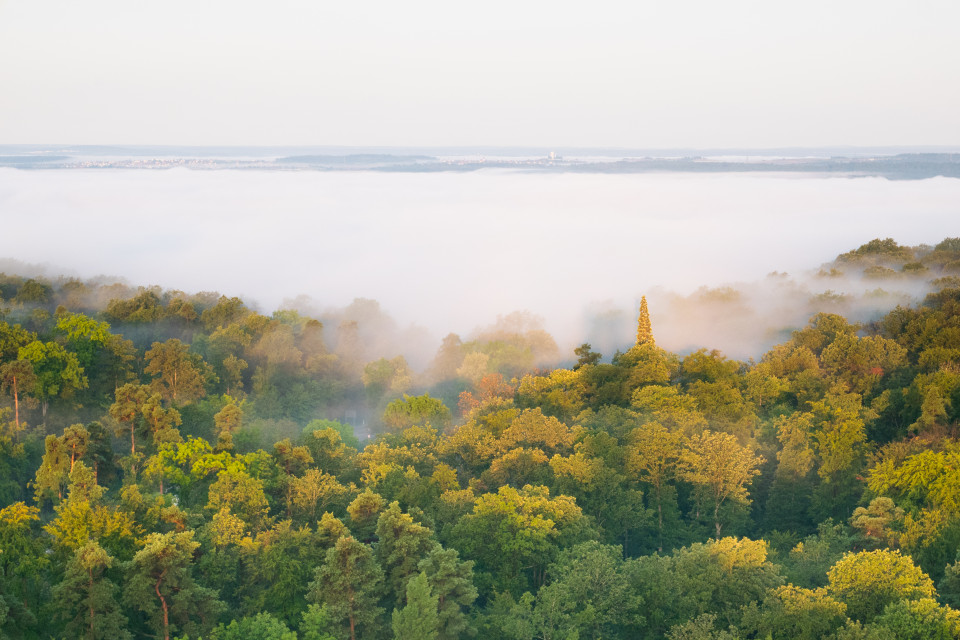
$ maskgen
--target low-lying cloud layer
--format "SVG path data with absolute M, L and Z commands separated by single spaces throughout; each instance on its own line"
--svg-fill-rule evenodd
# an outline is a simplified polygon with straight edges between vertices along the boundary
M 823 263 L 876 237 L 892 237 L 902 244 L 932 243 L 960 233 L 960 179 L 891 182 L 877 178 L 852 179 L 758 175 L 625 175 L 533 174 L 503 171 L 427 174 L 220 171 L 25 171 L 0 168 L 0 256 L 74 272 L 78 276 L 117 275 L 134 284 L 153 284 L 190 291 L 214 290 L 241 297 L 268 313 L 285 302 L 335 318 L 356 298 L 376 299 L 396 324 L 387 330 L 403 345 L 384 340 L 383 350 L 434 350 L 448 331 L 465 336 L 515 309 L 541 316 L 565 355 L 579 342 L 590 341 L 607 356 L 632 340 L 638 298 L 647 293 L 659 344 L 673 350 L 712 346 L 738 357 L 757 356 L 813 308 L 833 304 L 837 311 L 863 316 L 908 301 L 920 291 L 892 292 L 886 283 L 843 282 L 807 276 Z M 850 291 L 871 304 L 850 307 L 852 300 L 817 295 Z

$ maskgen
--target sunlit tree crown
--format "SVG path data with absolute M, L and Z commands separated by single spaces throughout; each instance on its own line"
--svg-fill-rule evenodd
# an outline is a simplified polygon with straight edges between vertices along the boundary
M 638 321 L 637 340 L 637 345 L 650 344 L 654 344 L 654 339 L 651 325 L 646 297 L 642 295 Z

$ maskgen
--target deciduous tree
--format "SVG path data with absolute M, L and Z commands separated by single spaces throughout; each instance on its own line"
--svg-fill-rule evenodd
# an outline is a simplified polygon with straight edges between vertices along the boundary
M 717 537 L 721 536 L 722 526 L 720 512 L 722 505 L 728 500 L 746 504 L 748 500 L 747 485 L 760 473 L 758 468 L 765 460 L 760 456 L 755 456 L 749 448 L 741 446 L 733 435 L 725 433 L 715 433 L 708 430 L 690 439 L 689 448 L 684 457 L 686 464 L 685 478 L 699 487 L 712 500 L 715 529 Z

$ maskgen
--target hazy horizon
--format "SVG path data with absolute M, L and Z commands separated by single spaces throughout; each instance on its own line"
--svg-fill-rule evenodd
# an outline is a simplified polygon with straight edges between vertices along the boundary
M 472 7 L 434 1 L 338 3 L 284 0 L 265 5 L 244 0 L 146 4 L 111 0 L 0 0 L 0 155 L 80 153 L 140 160 L 180 153 L 262 156 L 267 153 L 434 151 L 454 155 L 724 155 L 795 156 L 960 151 L 958 67 L 960 4 L 947 1 L 762 3 L 750 0 L 637 3 L 489 2 Z M 765 327 L 751 341 L 744 338 L 756 325 L 794 321 L 798 312 L 753 315 L 735 339 L 707 326 L 677 324 L 665 307 L 698 289 L 746 281 L 762 304 L 770 271 L 799 274 L 878 236 L 913 245 L 960 235 L 960 179 L 894 180 L 789 174 L 661 173 L 659 167 L 631 175 L 491 170 L 431 173 L 285 171 L 40 170 L 0 169 L 1 255 L 28 262 L 57 264 L 83 275 L 114 274 L 134 283 L 241 295 L 267 309 L 304 294 L 319 308 L 342 308 L 358 297 L 377 299 L 401 327 L 417 324 L 436 334 L 469 332 L 519 308 L 540 316 L 564 348 L 601 326 L 630 340 L 633 308 L 643 293 L 664 292 L 652 315 L 665 347 L 707 344 L 746 356 L 770 340 Z

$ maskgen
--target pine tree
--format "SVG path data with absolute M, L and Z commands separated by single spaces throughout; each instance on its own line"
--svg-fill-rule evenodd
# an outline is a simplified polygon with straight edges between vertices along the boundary
M 124 639 L 132 637 L 126 629 L 127 621 L 117 601 L 118 587 L 105 576 L 105 572 L 114 563 L 114 559 L 94 540 L 76 551 L 68 566 L 63 580 L 53 590 L 53 596 L 61 611 L 61 616 L 68 621 L 65 629 L 71 637 L 90 639 Z
M 45 500 L 54 500 L 58 503 L 62 500 L 64 491 L 68 484 L 71 464 L 70 454 L 62 438 L 51 434 L 45 438 L 45 452 L 41 464 L 37 470 L 35 480 L 32 484 L 35 494 L 35 499 L 38 504 L 42 505 Z
M 129 604 L 142 611 L 150 628 L 160 637 L 169 640 L 171 631 L 182 631 L 194 636 L 203 633 L 204 629 L 195 623 L 200 622 L 212 623 L 223 607 L 214 590 L 198 585 L 192 576 L 193 555 L 200 545 L 193 540 L 194 531 L 172 532 L 164 534 L 154 533 L 147 536 L 143 547 L 128 565 L 129 578 L 125 590 L 125 596 Z
M 646 297 L 642 295 L 638 321 L 637 340 L 637 345 L 650 344 L 654 344 L 654 339 L 651 325 Z
M 217 450 L 228 451 L 233 449 L 233 433 L 239 430 L 242 424 L 242 410 L 231 397 L 228 402 L 218 413 L 214 415 L 215 429 L 218 436 Z
M 418 564 L 437 544 L 432 538 L 432 533 L 430 529 L 414 521 L 411 516 L 402 512 L 397 501 L 393 501 L 379 517 L 376 532 L 378 540 L 375 555 L 385 574 L 388 597 L 394 604 L 402 602 L 409 578 L 417 573 Z
M 327 632 L 331 625 L 330 615 L 326 607 L 315 604 L 310 604 L 305 612 L 303 612 L 301 621 L 298 630 L 301 640 L 336 640 L 335 637 Z
M 915 423 L 911 425 L 911 429 L 919 432 L 930 431 L 940 425 L 946 424 L 947 420 L 947 405 L 937 387 L 931 385 L 925 393 L 921 408 L 921 416 Z
M 426 574 L 433 593 L 438 599 L 438 640 L 456 640 L 464 633 L 471 637 L 474 632 L 464 611 L 470 607 L 477 598 L 478 592 L 473 582 L 473 561 L 460 561 L 457 549 L 444 549 L 438 545 L 426 558 L 419 563 L 418 568 Z
M 394 609 L 392 617 L 392 625 L 395 640 L 437 640 L 439 622 L 437 613 L 438 595 L 432 594 L 425 571 L 409 580 L 406 591 L 406 607 Z
M 346 626 L 350 640 L 355 640 L 360 630 L 360 637 L 366 637 L 363 631 L 374 628 L 384 609 L 377 605 L 383 582 L 383 571 L 375 562 L 370 548 L 350 536 L 338 538 L 336 545 L 327 552 L 324 563 L 317 569 L 314 581 L 310 583 L 307 598 L 308 602 L 326 605 L 334 624 Z

